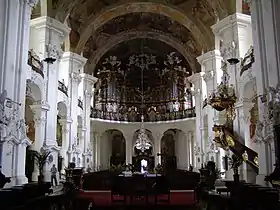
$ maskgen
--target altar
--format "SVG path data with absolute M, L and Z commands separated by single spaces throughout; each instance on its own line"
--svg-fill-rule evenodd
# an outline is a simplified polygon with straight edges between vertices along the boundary
M 148 174 L 142 174 L 137 172 L 135 173 L 126 173 L 124 172 L 120 174 L 117 176 L 124 177 L 129 177 L 138 176 L 142 176 L 148 178 L 159 177 L 163 175 L 159 174 L 152 174 L 146 173 Z

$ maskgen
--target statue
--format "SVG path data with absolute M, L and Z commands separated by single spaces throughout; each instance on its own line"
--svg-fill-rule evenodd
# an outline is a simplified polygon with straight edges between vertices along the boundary
M 251 138 L 252 140 L 255 135 L 256 128 L 256 124 L 251 116 L 250 121 L 250 140 Z

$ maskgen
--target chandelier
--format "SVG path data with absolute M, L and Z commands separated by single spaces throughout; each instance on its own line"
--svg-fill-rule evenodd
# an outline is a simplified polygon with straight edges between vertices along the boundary
M 233 85 L 229 84 L 229 79 L 230 77 L 227 71 L 227 65 L 226 61 L 222 61 L 222 66 L 221 68 L 223 72 L 222 80 L 220 84 L 217 86 L 216 90 L 213 91 L 208 98 L 206 98 L 204 102 L 204 106 L 209 105 L 213 108 L 218 111 L 221 111 L 226 110 L 227 117 L 229 120 L 233 120 L 235 116 L 234 105 L 237 99 Z
M 140 130 L 138 134 L 135 147 L 140 150 L 141 150 L 142 153 L 149 149 L 151 146 L 151 144 L 148 136 L 146 132 L 146 130 L 144 126 L 144 117 L 143 113 L 144 107 L 144 80 L 144 69 L 148 67 L 149 64 L 148 64 L 147 60 L 141 59 L 141 65 L 138 66 L 141 68 L 141 93 L 142 97 L 141 106 L 142 109 L 141 122 Z M 146 60 L 146 65 L 145 63 Z
M 145 152 L 144 151 L 149 149 L 151 146 L 151 144 L 148 136 L 144 127 L 144 117 L 142 114 L 141 119 L 141 126 L 138 136 L 137 135 L 136 145 L 135 145 L 137 149 L 141 150 L 141 152 Z

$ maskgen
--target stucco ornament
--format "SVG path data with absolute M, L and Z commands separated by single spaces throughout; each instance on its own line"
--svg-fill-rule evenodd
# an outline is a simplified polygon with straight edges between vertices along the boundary
M 24 2 L 26 2 L 30 7 L 34 7 L 38 2 L 38 0 L 24 0 Z
M 268 90 L 268 111 L 269 111 L 268 115 L 269 115 L 268 117 L 273 120 L 273 124 L 276 125 L 280 124 L 280 89 L 280 85 L 278 84 L 276 88 L 272 87 L 271 86 Z
M 258 121 L 256 126 L 255 135 L 252 139 L 253 142 L 257 144 L 263 143 L 267 144 L 271 144 L 274 140 L 274 125 L 272 111 L 272 109 L 266 106 L 264 107 L 265 111 L 263 115 L 263 121 Z
M 194 148 L 194 155 L 196 156 L 201 154 L 201 150 L 199 146 L 197 145 L 195 145 Z
M 46 45 L 46 52 L 48 56 L 49 57 L 54 58 L 59 60 L 59 58 L 60 60 L 63 54 L 63 51 L 60 46 L 59 48 L 57 45 L 49 43 L 49 44 Z
M 6 141 L 11 141 L 15 144 L 23 144 L 30 145 L 30 142 L 27 136 L 27 127 L 23 118 L 21 118 L 21 104 L 11 100 L 12 99 L 7 98 L 7 92 L 4 90 L 2 94 L 0 96 L 0 128 L 0 132 L 1 140 Z

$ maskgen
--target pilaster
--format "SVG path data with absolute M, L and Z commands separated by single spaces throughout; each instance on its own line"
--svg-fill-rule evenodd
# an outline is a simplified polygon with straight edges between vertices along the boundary
M 217 38 L 222 40 L 221 54 L 224 59 L 228 59 L 233 57 L 240 58 L 244 56 L 252 44 L 252 37 L 251 16 L 239 13 L 235 13 L 235 14 L 227 16 L 227 17 L 217 22 L 212 28 L 214 34 Z
M 81 71 L 85 64 L 87 60 L 87 59 L 77 54 L 70 52 L 65 52 L 62 57 L 60 66 L 62 67 L 62 71 L 66 72 L 69 75 L 68 88 L 70 100 L 70 115 L 72 119 L 72 122 L 70 130 L 69 153 L 69 157 L 72 161 L 71 153 L 73 149 L 73 145 L 74 145 L 77 139 L 78 132 L 77 128 L 78 122 L 78 87 L 81 81 L 81 74 L 80 76 Z
M 101 144 L 100 139 L 101 141 L 100 137 L 101 138 L 100 134 L 96 132 L 94 132 L 95 145 L 94 149 L 95 147 L 95 153 L 94 151 L 95 157 L 95 171 L 99 171 L 101 166 L 101 159 L 100 161 L 101 153 L 100 155 L 101 149 Z
M 35 140 L 32 146 L 32 149 L 38 151 L 42 148 L 45 140 L 45 132 L 46 116 L 47 112 L 49 109 L 50 108 L 48 104 L 39 104 L 37 105 L 31 105 L 30 107 L 34 115 L 33 116 L 34 123 L 35 129 Z
M 188 79 L 194 86 L 195 105 L 196 119 L 195 123 L 196 123 L 195 139 L 194 148 L 195 159 L 194 164 L 194 168 L 199 168 L 203 159 L 202 155 L 201 154 L 203 146 L 203 138 L 201 130 L 200 131 L 201 123 L 202 125 L 204 120 L 203 117 L 202 106 L 203 98 L 203 94 L 207 94 L 203 92 L 203 77 L 205 73 L 201 72 L 188 77 Z
M 49 105 L 47 104 L 40 104 L 36 105 L 31 105 L 30 107 L 33 113 L 33 117 L 35 129 L 35 140 L 33 144 L 31 146 L 32 150 L 40 152 L 40 150 L 43 146 L 45 141 L 45 134 L 46 116 L 47 112 L 49 109 Z M 38 181 L 39 170 L 37 164 L 34 164 L 34 170 L 32 174 L 32 181 Z
M 70 29 L 64 24 L 56 20 L 46 16 L 34 19 L 30 21 L 31 26 L 30 35 L 30 46 L 41 58 L 43 60 L 47 58 L 52 58 L 54 62 L 50 62 L 46 61 L 44 64 L 44 68 L 46 77 L 45 79 L 47 84 L 46 89 L 46 101 L 51 106 L 47 114 L 46 137 L 46 145 L 52 147 L 57 147 L 56 135 L 57 113 L 57 99 L 58 83 L 59 61 L 62 55 L 61 43 L 69 35 Z
M 221 81 L 222 74 L 221 65 L 222 58 L 219 50 L 214 50 L 206 53 L 202 55 L 197 58 L 198 62 L 201 64 L 202 68 L 202 72 L 204 72 L 203 78 L 206 84 L 207 96 L 211 95 L 214 90 L 215 90 L 217 86 Z M 204 116 L 203 119 L 203 126 L 207 124 L 208 130 L 208 138 L 209 144 L 212 144 L 213 137 L 213 133 L 212 129 L 214 125 L 214 119 L 217 114 L 215 110 L 212 107 L 208 106 L 204 108 L 207 109 L 207 122 L 204 122 Z M 214 160 L 216 162 L 220 165 L 222 165 L 217 162 L 219 162 L 218 153 L 215 153 Z M 197 129 L 201 128 L 201 124 L 199 124 Z
M 91 107 L 91 103 L 94 91 L 94 85 L 97 81 L 98 79 L 88 74 L 83 73 L 82 75 L 81 73 L 81 82 L 83 86 L 84 94 L 84 104 L 83 102 L 84 107 L 83 112 L 84 110 L 84 118 L 85 116 L 84 125 L 85 129 L 86 129 L 84 141 L 84 151 L 83 149 L 84 154 L 88 154 L 92 151 L 90 147 L 89 149 L 88 146 L 90 143 L 90 127 L 91 129 L 90 121 Z M 89 155 L 85 155 L 84 158 L 87 159 L 87 156 Z
M 70 161 L 69 161 L 67 153 L 69 149 L 70 136 L 69 136 L 71 124 L 72 124 L 72 119 L 68 118 L 64 119 L 60 119 L 59 122 L 62 127 L 62 146 L 60 151 L 60 155 L 63 157 L 62 164 L 62 169 L 63 171 L 65 167 L 68 167 Z
M 126 132 L 123 134 L 125 139 L 126 144 L 125 142 L 126 150 L 126 165 L 131 164 L 132 164 L 132 160 L 133 148 L 133 144 L 132 140 L 133 140 L 134 133 L 130 132 L 128 132 L 130 133 Z
M 189 161 L 188 166 L 192 165 L 193 167 L 195 162 L 194 155 L 194 135 L 192 131 L 189 131 L 188 134 L 188 139 L 187 144 L 188 142 L 187 148 L 189 151 Z
M 0 123 L 1 129 L 0 150 L 0 164 L 2 167 L 2 173 L 8 177 L 12 177 L 11 183 L 6 186 L 19 185 L 26 183 L 25 170 L 26 148 L 30 143 L 26 135 L 26 126 L 24 121 L 25 105 L 25 97 L 27 73 L 28 66 L 26 61 L 28 56 L 29 27 L 32 2 L 35 3 L 35 1 L 14 1 L 4 0 L 0 2 L 0 17 L 1 21 L 0 30 L 0 48 L 2 49 L 0 53 L 0 93 L 6 92 L 7 99 L 11 99 L 13 109 L 16 107 L 13 117 L 8 120 L 6 125 Z M 10 114 L 6 111 L 10 111 L 5 108 L 6 101 L 0 105 L 1 121 Z
M 157 165 L 161 165 L 162 163 L 162 156 L 160 155 L 161 153 L 161 144 L 162 138 L 164 134 L 159 132 L 157 133 L 153 133 L 154 141 L 154 150 L 155 164 L 155 168 Z
M 279 67 L 280 63 L 279 52 L 279 37 L 280 33 L 279 28 L 279 13 L 280 5 L 278 0 L 259 0 L 257 1 L 252 1 L 251 9 L 252 21 L 253 34 L 254 50 L 255 62 L 253 66 L 253 71 L 256 78 L 257 86 L 257 95 L 261 96 L 266 94 L 269 87 L 276 87 L 279 83 L 280 78 Z M 257 142 L 251 146 L 259 153 L 259 174 L 257 178 L 257 184 L 264 184 L 264 177 L 272 172 L 273 164 L 275 161 L 273 156 L 271 159 L 271 154 L 273 153 L 272 149 L 274 145 L 265 144 Z M 258 100 L 259 121 L 258 125 L 263 125 L 266 120 L 267 114 L 267 104 L 262 102 L 261 100 Z M 256 133 L 260 128 L 256 129 Z

